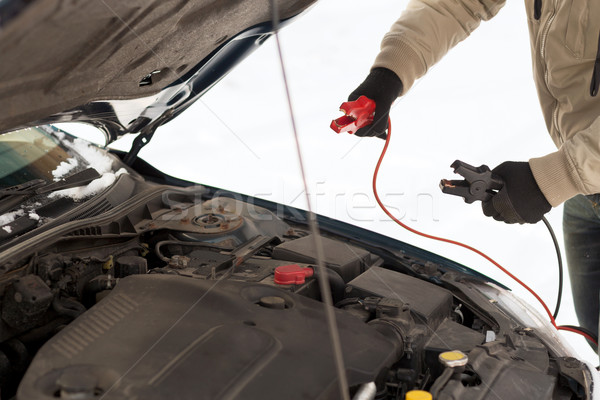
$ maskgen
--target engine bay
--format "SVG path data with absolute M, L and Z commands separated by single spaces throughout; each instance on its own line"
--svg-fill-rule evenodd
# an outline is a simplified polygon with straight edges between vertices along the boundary
M 349 389 L 352 397 L 369 385 L 374 388 L 371 399 L 404 399 L 407 390 L 429 390 L 436 399 L 585 399 L 590 376 L 583 362 L 553 353 L 533 329 L 522 325 L 474 288 L 483 281 L 410 254 L 401 256 L 323 231 L 319 239 L 325 251 L 325 271 L 316 267 L 315 239 L 305 226 L 265 208 L 232 197 L 216 196 L 202 187 L 178 188 L 144 183 L 125 201 L 111 200 L 110 194 L 85 205 L 65 223 L 49 226 L 43 234 L 21 238 L 27 246 L 16 246 L 14 261 L 4 266 L 0 326 L 0 369 L 2 398 L 34 399 L 59 399 L 259 398 L 340 398 L 332 345 L 318 282 L 324 281 L 331 292 Z M 460 369 L 443 363 L 441 353 L 459 350 L 469 359 Z M 117 185 L 139 185 L 132 176 L 123 175 Z

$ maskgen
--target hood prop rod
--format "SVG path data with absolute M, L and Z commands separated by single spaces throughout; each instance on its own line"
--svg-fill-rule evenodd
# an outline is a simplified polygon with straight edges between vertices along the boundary
M 272 22 L 276 45 L 277 52 L 282 75 L 292 130 L 297 154 L 298 162 L 306 198 L 308 223 L 314 242 L 316 253 L 317 268 L 316 272 L 322 276 L 327 276 L 326 266 L 324 260 L 325 254 L 319 231 L 317 216 L 312 210 L 311 202 L 300 144 L 295 119 L 291 96 L 279 36 L 279 13 L 277 0 L 270 0 L 272 15 Z M 348 389 L 348 381 L 345 369 L 340 335 L 336 320 L 335 311 L 332 299 L 331 289 L 328 284 L 326 279 L 318 279 L 318 282 L 329 332 L 336 372 L 338 380 L 339 398 L 343 400 L 350 400 L 350 395 Z
M 123 159 L 123 162 L 130 167 L 135 161 L 141 149 L 149 143 L 158 127 L 169 121 L 173 115 L 173 109 L 168 109 L 152 122 L 145 126 L 134 140 L 130 149 Z

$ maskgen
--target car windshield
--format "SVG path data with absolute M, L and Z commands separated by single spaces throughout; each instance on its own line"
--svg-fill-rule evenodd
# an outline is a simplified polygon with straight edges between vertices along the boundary
M 119 176 L 127 172 L 124 168 L 114 171 L 116 158 L 86 141 L 49 125 L 19 130 L 0 135 L 0 189 L 13 188 L 0 192 L 0 242 L 10 239 L 55 219 L 67 211 L 92 198 L 112 186 Z M 33 220 L 23 222 L 20 218 Z M 76 176 L 75 180 L 68 180 Z M 33 185 L 35 191 L 30 190 Z
M 2 160 L 0 164 L 0 186 L 7 187 L 18 185 L 36 179 L 42 179 L 46 181 L 52 181 L 56 176 L 60 165 L 64 162 L 71 165 L 68 160 L 73 158 L 67 153 L 67 149 L 63 147 L 51 136 L 41 128 L 35 127 L 11 132 L 0 136 L 0 156 Z

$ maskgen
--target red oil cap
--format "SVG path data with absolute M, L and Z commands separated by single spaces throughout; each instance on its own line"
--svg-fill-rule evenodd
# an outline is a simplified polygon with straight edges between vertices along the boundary
M 309 267 L 303 268 L 296 264 L 291 264 L 289 265 L 280 266 L 275 269 L 274 278 L 274 282 L 281 285 L 302 284 L 305 282 L 305 278 L 313 276 L 314 272 L 312 268 Z

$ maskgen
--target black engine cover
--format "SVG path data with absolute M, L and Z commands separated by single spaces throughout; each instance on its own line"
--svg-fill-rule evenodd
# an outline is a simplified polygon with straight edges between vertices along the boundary
M 39 399 L 89 393 L 90 397 L 100 396 L 104 399 L 154 399 L 277 398 L 296 399 L 339 398 L 331 344 L 322 303 L 269 286 L 228 281 L 206 281 L 166 275 L 137 275 L 122 279 L 111 294 L 46 343 L 38 352 L 19 387 L 17 399 Z M 336 313 L 347 374 L 350 386 L 373 381 L 382 370 L 394 361 L 395 346 L 376 331 L 351 315 L 336 309 Z

